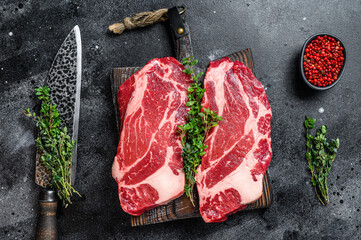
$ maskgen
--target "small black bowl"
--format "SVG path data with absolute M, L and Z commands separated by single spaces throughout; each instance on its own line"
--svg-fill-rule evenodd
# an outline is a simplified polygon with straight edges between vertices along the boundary
M 342 41 L 337 37 L 333 35 L 325 33 L 321 33 L 323 34 L 317 34 L 313 35 L 306 40 L 304 44 L 301 52 L 300 61 L 300 72 L 303 79 L 306 84 L 311 88 L 317 90 L 326 90 L 331 88 L 337 84 L 340 80 L 344 71 L 346 63 L 346 49 Z M 335 80 L 332 84 L 325 87 L 319 87 L 312 84 L 308 81 L 305 75 L 304 70 L 303 63 L 304 65 L 304 56 L 305 50 L 308 45 L 311 41 L 315 39 L 319 36 L 326 36 L 324 35 L 332 37 L 337 41 L 340 41 L 340 44 L 343 48 L 343 55 L 344 59 L 343 64 L 340 70 L 337 80 Z

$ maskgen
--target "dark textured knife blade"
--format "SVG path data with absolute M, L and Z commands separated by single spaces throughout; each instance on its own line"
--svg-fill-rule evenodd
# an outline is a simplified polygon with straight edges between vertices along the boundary
M 50 89 L 50 97 L 52 100 L 53 104 L 56 104 L 61 117 L 61 127 L 67 127 L 69 135 L 76 141 L 73 151 L 71 175 L 70 178 L 71 184 L 74 184 L 76 174 L 77 158 L 77 146 L 79 123 L 80 101 L 81 84 L 82 64 L 82 52 L 80 31 L 78 26 L 75 26 L 68 35 L 59 49 L 55 57 L 45 83 Z M 38 153 L 36 159 L 36 184 L 46 187 L 49 182 L 49 175 L 39 159 Z

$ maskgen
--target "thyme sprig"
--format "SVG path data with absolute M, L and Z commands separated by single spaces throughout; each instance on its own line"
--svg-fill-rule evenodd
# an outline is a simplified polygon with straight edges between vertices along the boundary
M 75 141 L 68 135 L 66 127 L 60 129 L 61 118 L 56 105 L 52 104 L 49 94 L 50 90 L 48 86 L 44 86 L 35 89 L 36 94 L 41 102 L 40 116 L 35 113 L 31 113 L 30 109 L 28 108 L 24 110 L 25 115 L 33 118 L 39 130 L 39 135 L 35 141 L 37 146 L 41 153 L 41 160 L 44 165 L 51 173 L 51 178 L 50 187 L 55 188 L 60 199 L 65 207 L 72 203 L 70 199 L 74 192 L 80 196 L 80 194 L 70 185 L 70 172 L 72 164 L 72 151 L 75 144 Z
M 308 166 L 311 172 L 312 177 L 311 178 L 312 185 L 314 186 L 316 194 L 321 203 L 324 205 L 329 203 L 329 197 L 327 183 L 327 178 L 331 169 L 332 164 L 335 159 L 338 147 L 339 149 L 340 142 L 338 138 L 335 140 L 333 139 L 328 143 L 326 139 L 327 129 L 326 125 L 322 125 L 320 129 L 317 130 L 315 137 L 309 134 L 309 130 L 314 128 L 315 119 L 306 116 L 304 124 L 306 128 L 306 159 L 308 162 Z
M 190 108 L 187 118 L 187 123 L 179 127 L 181 136 L 181 140 L 183 148 L 182 153 L 183 161 L 184 165 L 183 170 L 185 174 L 186 180 L 185 188 L 184 189 L 186 194 L 190 199 L 194 206 L 193 190 L 196 182 L 195 175 L 197 172 L 197 167 L 200 165 L 202 157 L 205 153 L 205 149 L 209 146 L 203 144 L 211 128 L 217 126 L 218 122 L 222 120 L 222 117 L 217 115 L 217 113 L 209 109 L 203 108 L 201 104 L 205 89 L 203 88 L 198 80 L 203 74 L 202 72 L 195 75 L 193 68 L 193 66 L 197 64 L 198 60 L 196 60 L 191 56 L 182 60 L 182 64 L 187 68 L 182 71 L 192 77 L 190 78 L 194 81 L 187 90 L 188 94 L 188 101 L 186 105 Z

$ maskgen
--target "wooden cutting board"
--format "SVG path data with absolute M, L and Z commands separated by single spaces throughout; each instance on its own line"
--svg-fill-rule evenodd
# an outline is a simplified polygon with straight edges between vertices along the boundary
M 136 226 L 152 224 L 188 218 L 200 217 L 199 208 L 198 204 L 194 207 L 186 196 L 184 195 L 163 206 L 159 206 L 146 212 L 139 216 L 131 216 L 131 226 Z M 140 67 L 124 67 L 122 68 L 113 68 L 111 76 L 111 83 L 113 100 L 117 126 L 120 134 L 120 116 L 116 96 L 120 85 L 134 73 L 141 69 Z M 263 195 L 255 202 L 247 205 L 247 207 L 242 211 L 247 210 L 267 208 L 272 204 L 272 191 L 268 171 L 263 180 Z M 254 72 L 254 66 L 252 54 L 250 48 L 227 56 L 233 61 L 237 60 L 243 63 Z M 196 196 L 196 202 L 198 202 Z

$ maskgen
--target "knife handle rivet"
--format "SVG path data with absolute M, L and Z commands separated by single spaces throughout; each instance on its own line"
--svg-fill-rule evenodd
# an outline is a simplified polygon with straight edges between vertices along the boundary
M 177 31 L 178 34 L 180 35 L 184 33 L 184 29 L 182 28 L 178 28 Z

